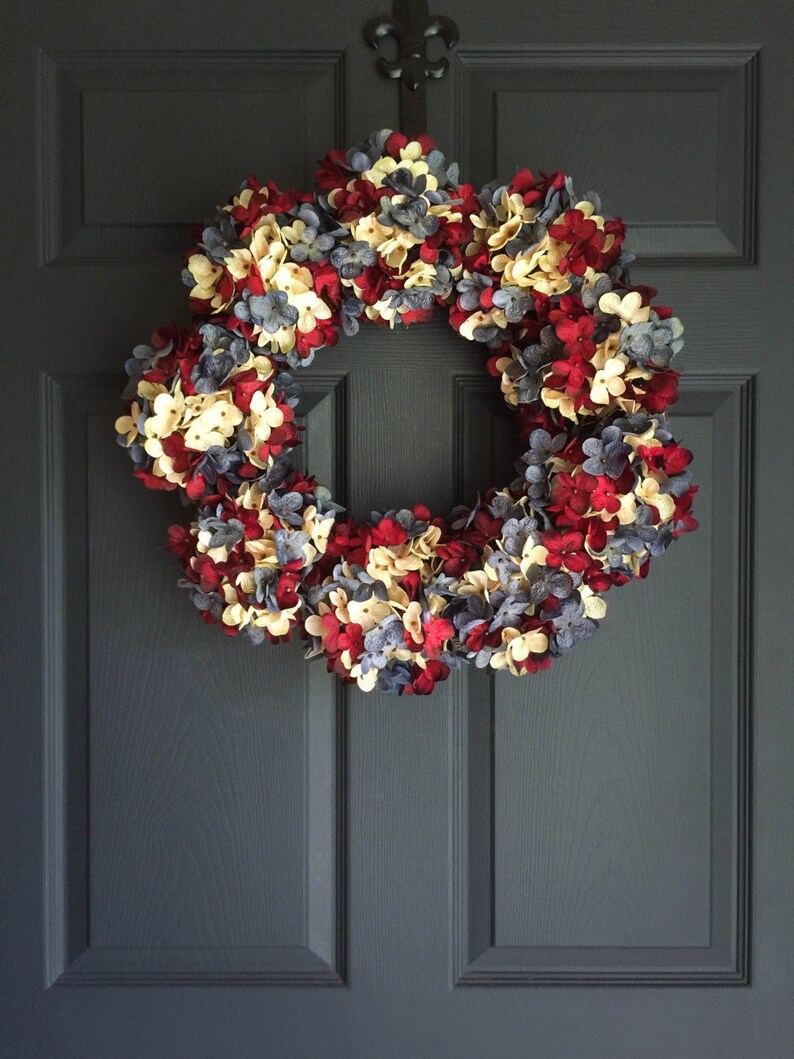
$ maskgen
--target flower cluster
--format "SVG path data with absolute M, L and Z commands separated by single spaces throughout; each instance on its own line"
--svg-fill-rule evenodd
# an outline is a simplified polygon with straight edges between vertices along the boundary
M 219 625 L 232 636 L 242 632 L 254 643 L 287 638 L 301 619 L 302 602 L 299 590 L 325 552 L 338 508 L 331 500 L 329 492 L 297 472 L 279 487 L 265 494 L 257 484 L 244 484 L 236 498 L 225 497 L 213 505 L 206 505 L 189 529 L 174 525 L 169 532 L 169 550 L 183 559 L 184 577 L 180 584 L 189 590 L 193 602 L 207 623 Z
M 539 671 L 593 633 L 606 612 L 606 592 L 637 577 L 681 534 L 696 528 L 688 466 L 693 456 L 669 433 L 665 411 L 677 398 L 678 374 L 670 365 L 682 346 L 683 325 L 649 288 L 630 284 L 623 222 L 606 217 L 594 192 L 578 197 L 566 175 L 519 171 L 508 184 L 491 183 L 479 192 L 459 179 L 430 139 L 383 130 L 347 152 L 333 151 L 320 163 L 315 194 L 284 192 L 250 178 L 202 231 L 184 261 L 193 319 L 189 329 L 161 328 L 128 359 L 127 413 L 116 421 L 117 438 L 130 454 L 138 477 L 150 488 L 182 489 L 199 510 L 190 528 L 171 527 L 169 548 L 183 560 L 184 584 L 205 621 L 254 641 L 287 639 L 295 628 L 307 642 L 307 657 L 324 656 L 329 670 L 362 689 L 425 695 L 464 662 L 520 675 Z M 310 364 L 317 350 L 359 330 L 361 320 L 393 327 L 427 320 L 442 305 L 461 336 L 484 345 L 486 364 L 516 416 L 524 448 L 514 481 L 441 519 L 422 506 L 377 514 L 361 525 L 345 519 L 325 488 L 293 469 L 289 451 L 300 442 L 295 416 L 300 391 L 291 370 Z

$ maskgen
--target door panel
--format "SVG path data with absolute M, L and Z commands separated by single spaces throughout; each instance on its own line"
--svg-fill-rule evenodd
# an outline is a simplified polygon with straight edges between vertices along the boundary
M 4 183 L 7 212 L 4 448 L 3 741 L 2 989 L 0 1055 L 23 1059 L 308 1057 L 498 1059 L 786 1059 L 791 1054 L 794 838 L 788 534 L 791 512 L 791 395 L 789 146 L 793 95 L 784 89 L 793 16 L 784 4 L 673 0 L 664 7 L 569 3 L 564 12 L 460 0 L 452 11 L 462 34 L 447 77 L 428 86 L 429 132 L 475 185 L 524 167 L 565 169 L 628 221 L 636 282 L 653 284 L 687 325 L 682 396 L 672 415 L 674 431 L 693 452 L 700 529 L 653 566 L 649 580 L 615 594 L 600 633 L 546 673 L 520 680 L 461 672 L 424 700 L 345 690 L 294 645 L 247 647 L 203 625 L 177 583 L 178 569 L 164 548 L 168 524 L 190 518 L 175 496 L 145 493 L 113 439 L 124 357 L 158 325 L 184 313 L 179 272 L 187 228 L 252 172 L 289 186 L 310 187 L 315 159 L 398 120 L 397 86 L 379 77 L 360 27 L 387 4 L 234 5 L 82 2 L 77 8 L 45 1 L 8 6 L 4 55 Z M 398 334 L 372 327 L 320 354 L 303 375 L 305 437 L 299 459 L 357 515 L 422 501 L 440 514 L 511 478 L 520 443 L 481 352 L 437 319 Z

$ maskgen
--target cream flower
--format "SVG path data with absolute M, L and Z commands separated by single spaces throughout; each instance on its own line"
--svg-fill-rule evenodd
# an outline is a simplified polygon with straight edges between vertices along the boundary
M 368 600 L 360 601 L 350 601 L 347 605 L 348 620 L 360 626 L 365 634 L 391 613 L 392 609 L 389 603 L 372 596 Z
M 479 310 L 474 312 L 464 320 L 460 328 L 460 334 L 471 341 L 474 341 L 474 331 L 481 327 L 486 327 L 496 326 L 502 328 L 507 327 L 507 321 L 503 310 L 497 308 L 493 308 L 486 312 Z
M 600 620 L 605 617 L 607 610 L 607 604 L 603 597 L 596 595 L 591 589 L 586 586 L 581 586 L 579 590 L 584 609 L 586 616 L 593 619 Z
M 165 393 L 159 394 L 155 400 L 153 407 L 154 414 L 145 420 L 144 429 L 147 439 L 143 446 L 148 454 L 155 457 L 162 454 L 161 439 L 170 435 L 180 426 L 185 409 L 185 400 L 181 389 L 178 385 L 173 394 Z
M 402 228 L 392 228 L 390 237 L 384 240 L 377 248 L 381 256 L 390 267 L 400 270 L 404 265 L 410 249 L 421 244 L 425 240 Z
M 619 316 L 626 324 L 642 322 L 648 322 L 650 311 L 648 306 L 643 307 L 641 293 L 634 291 L 630 292 L 621 298 L 620 294 L 614 290 L 602 295 L 599 301 L 599 308 L 603 314 Z
M 514 664 L 523 661 L 531 654 L 543 654 L 548 648 L 548 636 L 541 630 L 532 630 L 522 634 L 517 629 L 511 628 L 502 629 L 502 641 L 503 649 L 497 652 L 491 657 L 490 664 L 492 668 L 497 669 L 508 668 L 514 675 L 518 672 Z
M 317 519 L 317 508 L 313 505 L 308 505 L 303 513 L 304 524 L 303 529 L 309 536 L 320 554 L 325 554 L 330 533 L 335 521 L 333 516 L 322 519 Z
M 527 577 L 529 570 L 532 566 L 543 566 L 548 556 L 548 550 L 542 545 L 534 545 L 531 538 L 527 538 L 523 546 L 522 557 L 520 561 L 520 568 L 524 576 Z
M 644 477 L 635 490 L 636 496 L 647 504 L 652 506 L 657 510 L 662 521 L 667 521 L 673 517 L 675 512 L 675 502 L 673 497 L 669 494 L 661 492 L 660 482 L 651 477 Z
M 618 397 L 626 391 L 626 381 L 621 377 L 626 366 L 623 360 L 619 358 L 611 358 L 605 362 L 604 367 L 595 374 L 590 392 L 590 397 L 595 404 L 608 405 L 612 397 Z
M 351 231 L 354 241 L 365 241 L 371 249 L 378 250 L 382 243 L 391 238 L 393 229 L 380 224 L 374 214 L 370 214 L 363 217 L 352 226 Z
M 330 319 L 332 313 L 330 308 L 317 294 L 313 287 L 313 277 L 309 270 L 289 261 L 275 271 L 271 281 L 272 289 L 281 290 L 288 294 L 289 302 L 298 312 L 297 329 L 302 333 L 307 333 L 315 329 L 319 320 Z
M 138 420 L 142 411 L 141 407 L 135 400 L 131 404 L 129 414 L 119 417 L 115 423 L 115 429 L 117 434 L 124 435 L 128 446 L 134 442 L 138 435 Z
M 282 425 L 284 421 L 284 416 L 283 412 L 274 399 L 274 388 L 272 384 L 264 391 L 257 391 L 251 399 L 250 408 L 247 424 L 252 435 L 253 444 L 251 450 L 258 461 L 257 450 L 270 436 L 273 429 Z M 261 461 L 256 465 L 264 466 Z
M 289 633 L 291 624 L 295 619 L 300 606 L 299 604 L 291 608 L 273 612 L 266 610 L 254 610 L 253 624 L 268 631 L 274 636 L 284 636 Z
M 360 663 L 356 663 L 350 670 L 351 676 L 355 679 L 360 690 L 367 692 L 374 690 L 377 683 L 378 675 L 378 671 L 373 665 L 365 675 L 362 671 Z
M 367 573 L 372 577 L 382 582 L 391 587 L 392 579 L 399 579 L 411 570 L 420 570 L 424 564 L 421 557 L 411 553 L 409 544 L 389 547 L 382 546 L 370 549 L 367 566 Z
M 424 636 L 422 624 L 422 609 L 420 603 L 415 600 L 408 604 L 403 615 L 403 623 L 404 627 L 413 640 L 420 644 L 424 642 Z
M 561 415 L 566 418 L 577 421 L 577 415 L 574 406 L 573 398 L 565 392 L 544 387 L 541 392 L 541 400 L 548 407 L 554 409 L 558 409 Z
M 224 308 L 224 301 L 216 292 L 216 286 L 223 273 L 222 266 L 214 264 L 204 255 L 198 254 L 192 254 L 188 260 L 186 270 L 193 277 L 195 284 L 190 293 L 191 297 L 208 301 L 214 309 Z

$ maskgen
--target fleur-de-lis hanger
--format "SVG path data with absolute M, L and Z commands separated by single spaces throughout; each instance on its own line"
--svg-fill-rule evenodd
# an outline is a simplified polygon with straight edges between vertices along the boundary
M 403 131 L 414 134 L 427 131 L 424 92 L 424 83 L 429 79 L 442 78 L 450 66 L 446 57 L 430 60 L 427 53 L 427 41 L 439 37 L 448 49 L 453 48 L 459 39 L 458 26 L 446 16 L 430 15 L 427 0 L 393 0 L 391 17 L 378 16 L 370 20 L 364 28 L 364 38 L 371 47 L 378 49 L 385 38 L 392 37 L 398 45 L 398 58 L 392 62 L 380 56 L 376 66 L 386 78 L 401 80 L 401 118 Z

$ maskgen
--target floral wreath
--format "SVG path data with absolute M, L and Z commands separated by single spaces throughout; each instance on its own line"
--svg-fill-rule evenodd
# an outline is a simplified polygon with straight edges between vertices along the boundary
M 320 163 L 314 193 L 283 191 L 250 178 L 197 236 L 183 269 L 193 315 L 189 328 L 163 327 L 126 362 L 128 408 L 115 427 L 146 487 L 180 491 L 199 508 L 193 524 L 169 529 L 169 549 L 181 559 L 184 586 L 205 622 L 254 642 L 288 640 L 295 630 L 306 640 L 306 657 L 324 656 L 329 670 L 362 689 L 427 694 L 464 662 L 521 675 L 538 671 L 594 633 L 607 608 L 605 593 L 646 574 L 650 563 L 679 535 L 695 528 L 689 451 L 673 441 L 664 412 L 677 398 L 678 374 L 669 364 L 682 345 L 682 324 L 667 307 L 653 304 L 655 289 L 630 284 L 622 220 L 605 218 L 597 194 L 576 195 L 566 175 L 519 170 L 509 183 L 492 182 L 479 191 L 462 182 L 429 137 L 382 130 L 347 152 L 333 151 Z M 354 336 L 363 321 L 393 328 L 426 322 L 441 305 L 458 334 L 482 345 L 486 366 L 516 414 L 524 450 L 513 481 L 440 519 L 422 505 L 376 514 L 361 525 L 345 517 L 327 488 L 293 468 L 288 454 L 299 442 L 297 373 L 343 333 Z

